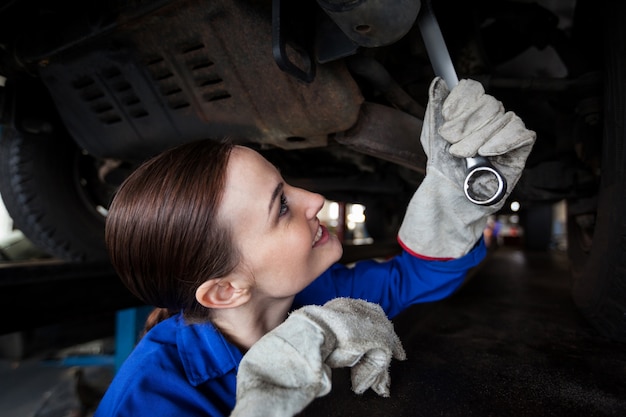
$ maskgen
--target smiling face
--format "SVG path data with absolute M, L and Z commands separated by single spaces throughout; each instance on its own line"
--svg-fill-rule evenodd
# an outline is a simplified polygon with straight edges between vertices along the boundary
M 255 151 L 244 147 L 236 147 L 231 154 L 227 170 L 226 183 L 219 215 L 231 228 L 234 240 L 242 256 L 242 268 L 254 281 L 254 293 L 274 298 L 283 298 L 295 295 L 340 258 L 343 250 L 339 240 L 321 225 L 317 216 L 325 201 L 321 195 L 288 185 L 275 167 Z

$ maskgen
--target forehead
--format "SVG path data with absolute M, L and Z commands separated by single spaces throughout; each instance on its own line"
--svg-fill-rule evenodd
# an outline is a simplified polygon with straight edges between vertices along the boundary
M 249 210 L 255 208 L 262 203 L 267 207 L 274 189 L 281 180 L 278 170 L 267 160 L 254 150 L 245 147 L 237 146 L 232 151 L 228 163 L 222 205 L 225 214 L 232 210 L 236 211 Z
M 266 174 L 265 175 L 277 174 L 277 169 L 259 153 L 249 148 L 241 146 L 235 146 L 231 153 L 228 164 L 227 180 L 232 179 L 228 177 L 234 177 L 241 176 L 241 174 L 256 175 Z

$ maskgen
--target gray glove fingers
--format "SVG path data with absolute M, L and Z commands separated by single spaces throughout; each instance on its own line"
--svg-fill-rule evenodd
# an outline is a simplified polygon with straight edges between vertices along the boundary
M 460 141 L 450 146 L 449 151 L 451 154 L 458 158 L 464 158 L 476 156 L 479 152 L 479 149 L 483 148 L 485 144 L 490 142 L 493 136 L 506 127 L 510 120 L 511 116 L 508 113 L 490 120 L 479 129 L 469 134 Z
M 444 103 L 442 110 L 442 114 L 445 121 L 439 130 L 440 135 L 450 143 L 456 143 L 460 141 L 464 141 L 475 132 L 484 131 L 486 126 L 490 125 L 502 115 L 504 114 L 504 108 L 501 102 L 488 95 L 484 95 L 477 97 L 473 103 L 469 104 L 464 108 L 457 108 L 459 103 L 455 103 L 451 106 L 445 106 L 450 100 L 453 94 L 450 94 Z M 450 107 L 456 108 L 450 112 Z
M 502 129 L 498 131 L 486 142 L 478 149 L 478 154 L 485 156 L 491 156 L 502 155 L 514 150 L 522 148 L 533 144 L 536 138 L 536 133 L 526 128 L 522 120 L 512 112 L 506 112 L 507 122 Z
M 393 358 L 397 359 L 398 360 L 403 361 L 407 359 L 406 354 L 406 353 L 403 347 L 400 338 L 396 335 L 398 334 L 393 333 L 391 336 L 393 339 L 390 344 L 392 348 L 392 352 Z
M 306 306 L 292 313 L 306 315 L 308 319 L 314 321 L 327 335 L 332 333 L 334 341 L 332 351 L 322 355 L 325 359 L 325 363 L 332 368 L 341 367 L 352 367 L 351 372 L 354 392 L 361 393 L 372 387 L 380 395 L 389 395 L 389 381 L 388 370 L 393 356 L 404 360 L 406 356 L 392 323 L 388 319 L 381 306 L 364 300 L 344 298 L 336 298 L 321 306 Z
M 442 113 L 446 120 L 452 120 L 460 118 L 466 118 L 468 114 L 472 114 L 486 103 L 482 101 L 483 97 L 487 96 L 481 83 L 477 81 L 468 79 L 462 79 L 450 92 L 443 104 Z
M 373 350 L 366 353 L 357 364 L 353 366 L 351 371 L 352 389 L 356 394 L 361 394 L 371 387 L 378 395 L 386 397 L 390 396 L 389 395 L 390 378 L 388 370 L 391 359 L 387 353 L 381 350 Z
M 381 372 L 378 376 L 374 382 L 371 386 L 371 389 L 375 392 L 380 396 L 385 397 L 390 397 L 390 376 L 389 372 Z
M 459 114 L 466 112 L 468 108 L 474 108 L 477 100 L 485 94 L 482 84 L 474 80 L 466 79 L 462 79 L 450 92 L 444 103 L 445 110 L 443 111 L 446 119 L 453 119 L 459 117 Z

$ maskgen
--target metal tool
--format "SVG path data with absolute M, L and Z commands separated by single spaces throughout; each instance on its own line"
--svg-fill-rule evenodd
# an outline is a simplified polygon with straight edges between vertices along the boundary
M 498 203 L 504 197 L 507 188 L 506 179 L 490 162 L 487 158 L 478 155 L 470 158 L 465 158 L 466 166 L 466 175 L 463 187 L 466 197 L 473 203 L 480 205 L 492 205 Z M 429 0 L 423 0 L 418 16 L 418 23 L 427 52 L 436 75 L 441 77 L 446 83 L 450 91 L 459 81 L 451 58 Z M 474 191 L 472 186 L 478 178 L 484 176 L 491 176 L 496 179 L 498 186 L 494 193 L 485 198 Z

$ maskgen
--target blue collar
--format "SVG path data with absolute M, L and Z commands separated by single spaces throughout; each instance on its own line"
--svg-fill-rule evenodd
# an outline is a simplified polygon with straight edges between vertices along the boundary
M 179 314 L 160 323 L 150 331 L 150 338 L 163 343 L 175 344 L 187 378 L 192 385 L 197 386 L 211 379 L 218 378 L 232 371 L 236 371 L 243 356 L 239 349 L 228 341 L 210 322 L 199 324 L 186 324 L 181 315 Z

